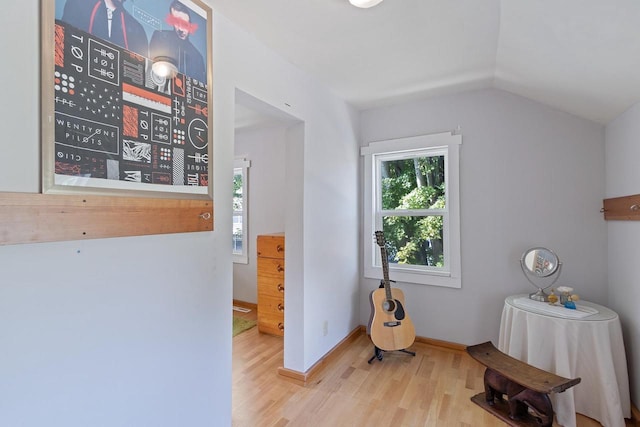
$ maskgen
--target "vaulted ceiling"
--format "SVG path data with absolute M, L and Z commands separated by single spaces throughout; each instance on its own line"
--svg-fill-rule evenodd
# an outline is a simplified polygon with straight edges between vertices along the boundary
M 356 9 L 346 0 L 208 0 L 215 10 L 241 27 L 290 62 L 323 82 L 339 96 L 360 109 L 365 109 L 466 90 L 492 87 L 518 94 L 572 114 L 605 124 L 640 100 L 640 0 L 386 0 L 371 9 Z

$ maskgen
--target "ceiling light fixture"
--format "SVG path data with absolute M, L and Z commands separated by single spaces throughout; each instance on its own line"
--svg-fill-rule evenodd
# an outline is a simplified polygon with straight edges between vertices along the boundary
M 361 8 L 369 8 L 375 6 L 383 1 L 381 0 L 349 0 L 350 3 L 354 6 Z
M 178 72 L 178 68 L 177 67 L 174 59 L 169 57 L 163 56 L 158 57 L 154 58 L 152 68 L 153 73 L 160 77 L 165 78 L 172 78 L 176 76 Z

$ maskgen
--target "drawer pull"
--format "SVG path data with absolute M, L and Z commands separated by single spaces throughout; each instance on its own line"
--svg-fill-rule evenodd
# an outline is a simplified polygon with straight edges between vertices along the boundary
M 276 250 L 278 252 L 283 252 L 284 248 L 280 245 L 277 245 Z
M 278 323 L 278 325 L 277 326 L 280 331 L 284 331 L 284 324 L 282 323 Z
M 282 266 L 278 264 L 277 268 L 276 268 L 278 272 L 282 272 L 284 271 L 284 267 L 282 267 Z
M 277 307 L 278 311 L 284 311 L 284 305 L 281 303 L 279 303 Z
M 279 283 L 277 286 L 277 290 L 280 292 L 284 292 L 284 288 L 285 289 L 283 285 Z

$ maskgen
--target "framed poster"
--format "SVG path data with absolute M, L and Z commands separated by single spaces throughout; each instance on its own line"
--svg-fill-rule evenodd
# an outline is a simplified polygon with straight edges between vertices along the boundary
M 42 170 L 43 192 L 76 192 L 112 195 L 211 199 L 210 162 L 212 155 L 212 10 L 200 0 L 42 0 Z

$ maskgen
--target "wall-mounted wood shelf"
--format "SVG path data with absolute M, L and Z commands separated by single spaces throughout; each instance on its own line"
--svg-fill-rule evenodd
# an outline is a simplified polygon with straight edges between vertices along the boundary
M 634 195 L 614 198 L 604 199 L 602 212 L 604 213 L 604 220 L 640 220 L 640 194 Z
M 209 200 L 140 198 L 82 195 L 57 195 L 22 193 L 0 193 L 0 245 L 92 239 L 101 238 L 204 231 L 213 231 L 213 202 Z

